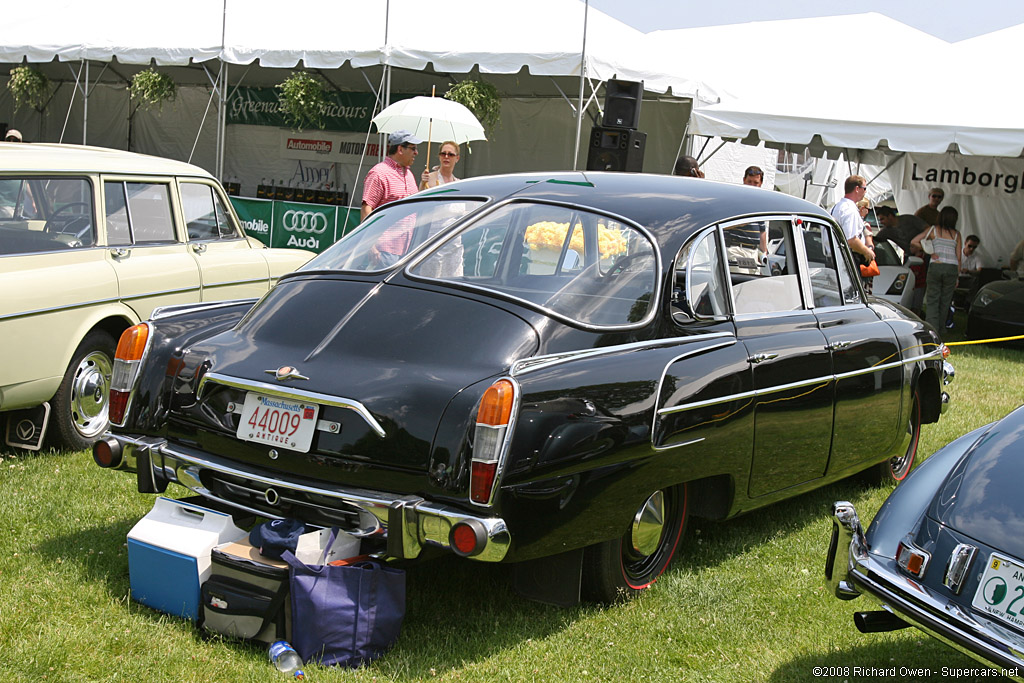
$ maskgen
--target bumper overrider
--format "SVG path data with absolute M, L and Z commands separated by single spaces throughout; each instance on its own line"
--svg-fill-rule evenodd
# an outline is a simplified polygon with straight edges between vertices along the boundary
M 511 537 L 504 520 L 499 517 L 476 515 L 451 506 L 432 502 L 417 496 L 401 496 L 378 491 L 335 486 L 313 481 L 284 480 L 263 474 L 257 469 L 201 451 L 170 443 L 162 439 L 109 433 L 93 447 L 94 458 L 100 466 L 137 473 L 139 492 L 158 493 L 164 491 L 168 483 L 176 483 L 207 499 L 247 512 L 270 518 L 288 516 L 273 514 L 273 507 L 335 513 L 351 521 L 343 530 L 360 537 L 386 538 L 387 555 L 410 560 L 417 557 L 425 546 L 439 547 L 478 561 L 500 562 L 508 552 Z M 231 479 L 234 488 L 244 488 L 249 495 L 257 495 L 267 504 L 254 507 L 211 490 L 203 482 L 212 478 Z
M 833 529 L 825 566 L 826 583 L 835 597 L 846 601 L 864 594 L 880 605 L 885 612 L 863 612 L 855 615 L 855 624 L 863 632 L 881 631 L 913 626 L 994 669 L 1002 669 L 1003 675 L 1024 682 L 1024 638 L 1002 625 L 970 612 L 900 572 L 895 560 L 870 552 L 854 506 L 845 500 L 833 504 Z

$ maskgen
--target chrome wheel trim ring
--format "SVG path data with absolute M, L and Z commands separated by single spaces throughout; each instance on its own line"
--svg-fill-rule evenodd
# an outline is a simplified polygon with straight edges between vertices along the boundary
M 72 379 L 70 402 L 71 417 L 76 430 L 84 437 L 91 438 L 101 433 L 108 424 L 109 390 L 112 371 L 112 360 L 101 351 L 93 351 L 84 357 L 79 364 Z
M 658 549 L 665 526 L 665 506 L 664 493 L 660 490 L 653 493 L 637 511 L 632 524 L 630 538 L 632 550 L 640 556 L 648 557 Z

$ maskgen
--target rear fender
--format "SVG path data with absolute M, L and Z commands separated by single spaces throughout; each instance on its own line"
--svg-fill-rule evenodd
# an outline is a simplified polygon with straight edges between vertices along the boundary
M 195 387 L 203 366 L 202 359 L 197 359 L 187 354 L 190 346 L 234 327 L 256 302 L 253 298 L 244 300 L 170 307 L 156 310 L 150 321 L 150 333 L 149 348 L 133 392 L 131 407 L 123 428 L 115 428 L 117 432 L 156 433 L 162 429 L 169 407 L 195 400 Z

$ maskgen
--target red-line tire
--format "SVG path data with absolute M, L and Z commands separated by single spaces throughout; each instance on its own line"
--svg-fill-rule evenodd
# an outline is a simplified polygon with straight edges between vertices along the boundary
M 620 537 L 585 548 L 581 590 L 583 600 L 601 603 L 609 603 L 633 597 L 651 585 L 667 569 L 677 553 L 687 522 L 687 485 L 684 484 L 655 492 L 641 504 L 629 529 Z M 655 499 L 660 496 L 660 507 Z

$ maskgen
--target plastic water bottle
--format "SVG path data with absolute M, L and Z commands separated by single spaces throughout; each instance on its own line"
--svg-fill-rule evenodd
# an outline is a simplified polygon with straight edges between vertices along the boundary
M 305 676 L 301 668 L 303 664 L 302 660 L 294 649 L 287 641 L 280 640 L 271 644 L 269 650 L 269 656 L 271 661 L 277 670 L 285 674 L 289 675 L 295 679 L 304 680 Z

